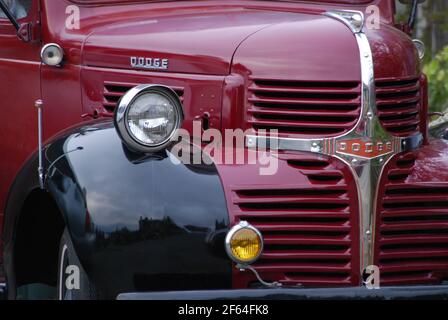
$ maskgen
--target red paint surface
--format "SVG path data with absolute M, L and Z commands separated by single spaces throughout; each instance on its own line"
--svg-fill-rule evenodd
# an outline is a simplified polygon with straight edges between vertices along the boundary
M 269 154 L 265 156 L 278 158 L 278 172 L 274 175 L 260 175 L 263 164 L 217 165 L 225 189 L 231 224 L 236 224 L 240 221 L 247 221 L 260 230 L 264 238 L 265 248 L 260 260 L 253 265 L 265 281 L 278 281 L 286 285 L 303 285 L 311 287 L 340 286 L 359 286 L 359 212 L 356 185 L 350 170 L 338 160 L 299 152 L 283 152 L 279 154 Z M 233 284 L 235 288 L 246 288 L 257 281 L 251 272 L 243 273 L 234 268 Z M 249 153 L 254 157 L 255 151 L 245 151 L 245 159 L 250 159 Z M 256 157 L 261 157 L 259 152 Z
M 167 85 L 181 93 L 186 117 L 185 127 L 191 130 L 191 121 L 207 112 L 210 116 L 210 126 L 217 129 L 250 127 L 248 114 L 251 83 L 257 80 L 282 80 L 298 82 L 360 83 L 360 72 L 358 52 L 354 38 L 342 24 L 320 14 L 326 10 L 337 8 L 365 10 L 365 6 L 305 2 L 255 1 L 184 1 L 142 3 L 109 6 L 101 5 L 81 7 L 81 30 L 69 30 L 65 28 L 65 10 L 70 1 L 41 0 L 42 43 L 38 44 L 25 44 L 16 38 L 14 30 L 6 20 L 0 20 L 0 95 L 3 101 L 0 149 L 0 225 L 8 191 L 18 170 L 37 147 L 37 122 L 34 100 L 44 99 L 44 138 L 48 139 L 61 130 L 84 120 L 83 115 L 110 115 L 118 99 L 124 93 L 121 88 L 143 83 L 158 83 Z M 333 229 L 340 237 L 306 240 L 324 245 L 334 242 L 351 247 L 345 252 L 338 252 L 343 262 L 336 266 L 322 265 L 320 269 L 316 267 L 317 260 L 326 255 L 332 260 L 335 256 L 318 249 L 307 252 L 293 252 L 291 257 L 279 257 L 281 261 L 296 257 L 298 261 L 279 270 L 271 266 L 259 269 L 269 277 L 291 283 L 303 282 L 297 272 L 328 271 L 331 278 L 307 278 L 307 285 L 325 285 L 335 283 L 346 285 L 359 283 L 358 268 L 359 263 L 357 201 L 352 179 L 347 169 L 335 160 L 329 160 L 325 168 L 300 168 L 290 164 L 292 160 L 308 159 L 306 154 L 283 154 L 278 175 L 261 177 L 255 173 L 257 166 L 219 166 L 228 199 L 232 222 L 238 221 L 234 188 L 254 188 L 266 193 L 266 188 L 291 188 L 311 190 L 305 192 L 333 192 L 330 197 L 318 196 L 321 203 L 341 203 L 350 207 L 350 213 L 336 210 L 331 213 L 341 217 L 332 225 L 328 225 L 322 212 L 306 213 L 309 219 L 324 219 L 317 223 L 282 224 L 282 228 L 298 233 L 308 228 L 313 233 L 322 227 L 329 232 Z M 416 54 L 409 38 L 395 29 L 384 24 L 393 24 L 393 0 L 372 1 L 380 6 L 383 25 L 382 31 L 368 31 L 375 57 L 375 71 L 378 79 L 399 79 L 419 76 Z M 67 58 L 62 69 L 40 65 L 39 54 L 42 44 L 55 42 L 64 49 Z M 170 71 L 129 70 L 129 56 L 140 56 L 170 59 Z M 253 280 L 249 275 L 235 274 L 235 286 L 243 287 Z M 300 243 L 300 238 L 270 239 L 285 243 Z M 303 214 L 299 209 L 287 212 L 294 219 L 300 219 Z M 316 94 L 331 92 L 335 88 L 326 88 L 320 84 Z M 350 102 L 355 105 L 351 116 L 356 117 L 358 99 Z M 348 130 L 352 124 L 348 118 L 341 130 Z M 263 201 L 277 201 L 277 196 L 266 196 Z M 295 277 L 284 275 L 287 269 L 296 272 Z M 346 193 L 341 194 L 330 189 L 342 187 Z M 310 264 L 297 263 L 300 259 L 312 259 Z M 29 19 L 37 22 L 37 10 Z M 318 176 L 329 176 L 324 184 Z M 356 84 L 350 91 L 359 90 Z M 294 196 L 293 202 L 302 198 Z
M 375 264 L 380 267 L 382 285 L 438 284 L 448 279 L 448 142 L 436 140 L 416 151 L 394 157 L 385 169 L 379 192 L 375 245 L 376 259 Z

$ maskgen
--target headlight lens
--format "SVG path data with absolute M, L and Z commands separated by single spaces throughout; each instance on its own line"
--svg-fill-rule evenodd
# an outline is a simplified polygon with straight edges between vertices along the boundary
M 136 140 L 146 145 L 158 145 L 168 139 L 175 128 L 177 121 L 177 115 L 176 108 L 169 99 L 158 93 L 148 93 L 138 96 L 130 108 L 128 113 L 127 120 L 130 132 Z
M 230 258 L 236 262 L 240 264 L 246 265 L 255 262 L 260 256 L 263 250 L 263 242 L 261 234 L 258 230 L 246 222 L 242 221 L 237 225 L 230 230 L 226 238 L 226 250 Z
M 156 85 L 142 85 L 132 89 L 121 99 L 116 115 L 116 125 L 121 136 L 125 143 L 133 150 L 145 152 L 151 152 L 159 150 L 165 147 L 170 141 L 180 127 L 182 120 L 182 107 L 179 99 L 174 91 L 167 87 Z

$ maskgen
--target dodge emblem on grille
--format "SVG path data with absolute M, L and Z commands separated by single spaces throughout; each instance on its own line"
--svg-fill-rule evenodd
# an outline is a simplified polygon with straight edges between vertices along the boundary
M 362 139 L 347 139 L 345 140 L 338 140 L 336 147 L 336 152 L 340 154 L 349 155 L 370 159 L 385 155 L 394 152 L 392 141 L 377 141 Z
M 360 242 L 361 262 L 361 273 L 374 264 L 374 252 L 377 188 L 383 169 L 395 154 L 416 149 L 421 143 L 423 138 L 420 132 L 404 137 L 393 135 L 384 128 L 380 122 L 377 107 L 373 54 L 366 34 L 363 29 L 364 17 L 361 12 L 344 10 L 327 12 L 326 15 L 342 22 L 352 30 L 358 45 L 361 62 L 361 114 L 355 127 L 340 136 L 310 139 L 277 137 L 273 142 L 271 137 L 247 136 L 247 147 L 253 148 L 259 145 L 276 149 L 317 153 L 337 158 L 351 168 L 359 193 L 360 228 L 361 232 Z M 346 18 L 355 15 L 361 15 L 362 23 L 360 28 L 354 28 L 351 23 L 352 19 Z

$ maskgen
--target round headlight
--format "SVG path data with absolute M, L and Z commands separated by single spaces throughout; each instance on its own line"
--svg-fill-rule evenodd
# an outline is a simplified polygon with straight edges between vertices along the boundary
M 62 62 L 64 57 L 64 53 L 61 47 L 57 44 L 53 43 L 49 43 L 42 48 L 41 53 L 41 58 L 42 62 L 46 65 L 53 66 L 60 66 Z
M 126 93 L 120 101 L 115 116 L 115 120 L 116 126 L 121 138 L 130 149 L 141 152 L 152 152 L 160 150 L 166 147 L 171 141 L 180 127 L 183 119 L 182 105 L 177 95 L 171 88 L 159 85 L 139 85 Z
M 261 256 L 263 249 L 263 241 L 261 233 L 254 227 L 245 221 L 241 221 L 238 225 L 234 226 L 229 232 L 226 237 L 226 249 L 227 253 L 232 260 L 239 264 L 246 265 L 253 263 Z

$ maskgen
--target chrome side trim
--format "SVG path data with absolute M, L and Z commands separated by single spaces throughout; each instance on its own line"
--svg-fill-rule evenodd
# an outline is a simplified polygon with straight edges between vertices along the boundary
M 365 20 L 364 19 L 364 15 L 361 11 L 351 10 L 333 10 L 323 13 L 327 16 L 340 21 L 346 25 L 354 34 L 362 32 L 364 25 Z
M 44 187 L 44 182 L 45 176 L 44 178 L 43 156 L 43 122 L 42 118 L 43 106 L 44 105 L 42 100 L 38 100 L 34 102 L 37 109 L 38 131 L 38 175 L 40 187 L 43 191 Z
M 357 42 L 359 50 L 361 70 L 361 114 L 355 127 L 347 133 L 337 137 L 316 139 L 303 139 L 268 137 L 250 135 L 246 136 L 246 144 L 248 148 L 264 147 L 281 150 L 304 151 L 336 157 L 350 167 L 356 182 L 358 191 L 360 218 L 360 267 L 360 274 L 374 262 L 374 248 L 376 208 L 378 185 L 384 167 L 393 156 L 399 153 L 415 149 L 421 145 L 423 138 L 421 134 L 403 138 L 393 136 L 382 127 L 377 114 L 373 54 L 367 37 L 363 30 L 364 22 L 363 12 L 343 10 L 345 11 L 331 11 L 323 14 L 327 16 L 342 22 L 351 30 Z

